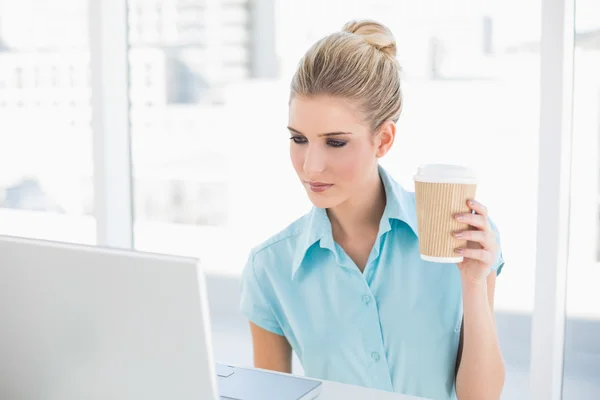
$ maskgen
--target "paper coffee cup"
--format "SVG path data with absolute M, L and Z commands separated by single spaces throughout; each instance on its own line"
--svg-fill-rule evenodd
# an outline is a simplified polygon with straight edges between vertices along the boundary
M 426 261 L 445 263 L 457 263 L 463 261 L 463 256 L 456 256 L 455 249 L 466 246 L 466 240 L 458 240 L 452 236 L 452 232 L 470 229 L 469 225 L 456 221 L 454 216 L 459 213 L 467 213 L 471 211 L 467 204 L 467 200 L 475 198 L 477 181 L 474 170 L 462 166 L 435 164 L 420 167 L 414 177 L 418 226 L 419 246 L 421 258 Z

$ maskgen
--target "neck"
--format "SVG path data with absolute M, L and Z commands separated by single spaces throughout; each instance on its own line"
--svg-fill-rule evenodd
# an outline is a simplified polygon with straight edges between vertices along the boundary
M 386 198 L 385 189 L 378 172 L 377 168 L 374 173 L 356 193 L 353 197 L 333 208 L 327 209 L 332 226 L 333 236 L 341 238 L 356 237 L 360 235 L 373 230 L 377 231 L 386 205 Z

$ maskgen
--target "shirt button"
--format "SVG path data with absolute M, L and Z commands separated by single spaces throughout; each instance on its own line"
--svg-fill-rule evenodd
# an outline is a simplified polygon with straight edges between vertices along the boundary
M 362 298 L 363 302 L 367 305 L 371 302 L 371 297 L 367 295 L 364 295 Z
M 380 356 L 379 353 L 375 352 L 373 352 L 372 351 L 371 356 L 376 362 L 380 360 Z

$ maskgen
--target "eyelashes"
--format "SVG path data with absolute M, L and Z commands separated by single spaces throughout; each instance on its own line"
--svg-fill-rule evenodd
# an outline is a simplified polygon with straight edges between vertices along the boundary
M 338 148 L 340 147 L 344 147 L 347 143 L 348 142 L 336 140 L 328 140 L 327 143 L 329 146 Z
M 293 136 L 289 139 L 291 140 L 296 144 L 303 144 L 307 143 L 307 139 L 299 136 Z
M 336 148 L 340 148 L 345 146 L 348 142 L 339 140 L 332 139 L 328 139 L 326 142 L 328 146 Z M 308 141 L 306 138 L 299 136 L 293 136 L 289 139 L 292 140 L 295 144 L 299 145 L 308 143 Z

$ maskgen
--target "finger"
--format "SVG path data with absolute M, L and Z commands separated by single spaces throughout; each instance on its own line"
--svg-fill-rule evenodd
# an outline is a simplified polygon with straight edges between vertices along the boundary
M 477 260 L 482 262 L 486 264 L 493 264 L 493 257 L 491 252 L 487 250 L 483 249 L 458 248 L 454 251 L 458 254 L 470 259 Z
M 453 236 L 458 239 L 465 240 L 472 242 L 480 243 L 484 249 L 489 249 L 493 248 L 493 244 L 494 244 L 491 232 L 478 230 L 470 230 L 468 231 L 462 231 L 453 233 Z
M 468 207 L 475 211 L 476 213 L 485 217 L 488 217 L 488 212 L 487 207 L 475 200 L 468 200 L 467 203 Z
M 487 230 L 487 218 L 482 215 L 476 214 L 472 214 L 469 213 L 465 214 L 457 214 L 455 217 L 457 221 L 468 224 L 469 225 L 483 230 Z

